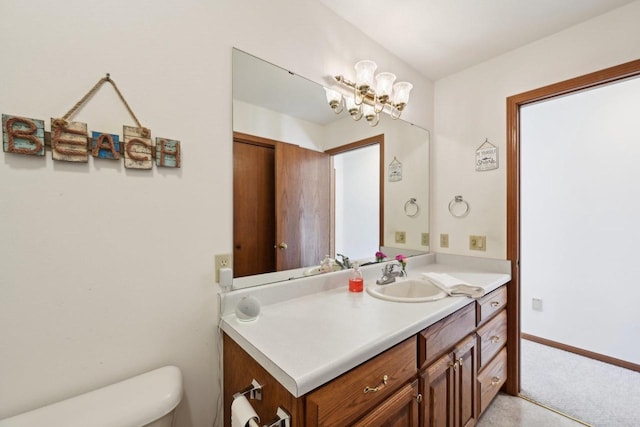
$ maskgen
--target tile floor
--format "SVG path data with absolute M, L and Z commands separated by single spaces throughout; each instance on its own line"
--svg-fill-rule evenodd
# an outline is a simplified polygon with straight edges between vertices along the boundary
M 580 423 L 537 405 L 524 399 L 500 393 L 496 397 L 479 420 L 475 427 L 540 427 L 544 426 L 555 427 L 585 427 L 586 424 Z

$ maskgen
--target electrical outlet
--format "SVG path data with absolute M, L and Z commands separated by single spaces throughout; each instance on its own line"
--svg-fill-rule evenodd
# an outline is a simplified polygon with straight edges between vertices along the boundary
M 403 231 L 396 231 L 395 234 L 395 243 L 398 243 L 402 244 L 406 243 L 406 233 Z
M 542 299 L 538 298 L 532 298 L 532 309 L 536 311 L 543 311 L 542 304 Z
M 482 235 L 470 235 L 469 238 L 469 249 L 472 250 L 486 251 L 486 236 Z
M 429 233 L 424 232 L 422 233 L 421 234 L 421 245 L 424 246 L 429 246 Z
M 443 248 L 448 248 L 449 246 L 449 238 L 448 234 L 444 233 L 442 234 L 440 234 L 440 247 Z
M 232 264 L 231 261 L 231 257 L 233 257 L 229 254 L 217 254 L 219 255 L 215 255 L 215 282 L 219 284 L 219 270 L 222 268 L 231 268 Z

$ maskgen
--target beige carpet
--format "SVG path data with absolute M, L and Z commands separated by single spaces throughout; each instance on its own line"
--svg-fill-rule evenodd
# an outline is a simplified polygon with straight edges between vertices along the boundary
M 640 427 L 640 373 L 594 360 L 523 339 L 521 343 L 521 394 L 597 427 Z
M 585 424 L 577 422 L 522 398 L 499 393 L 479 419 L 475 427 L 585 427 Z

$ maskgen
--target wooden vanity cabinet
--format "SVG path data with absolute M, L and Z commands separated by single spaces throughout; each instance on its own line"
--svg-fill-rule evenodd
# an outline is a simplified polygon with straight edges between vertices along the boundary
M 507 289 L 506 285 L 501 286 L 501 287 L 482 297 L 476 301 L 477 311 L 477 326 L 480 326 L 498 312 L 502 310 L 506 307 L 507 297 Z
M 375 408 L 364 417 L 355 423 L 353 427 L 378 427 L 382 426 L 395 427 L 419 427 L 419 402 L 422 397 L 418 398 L 419 394 L 419 383 L 417 379 L 411 383 L 407 384 Z
M 282 385 L 229 337 L 224 334 L 224 411 L 225 426 L 230 427 L 230 411 L 234 393 L 243 390 L 255 379 L 263 386 L 262 400 L 249 400 L 261 420 L 271 420 L 280 406 L 292 415 L 292 427 L 339 426 L 418 426 L 418 402 L 421 398 L 418 388 L 416 359 L 417 345 L 415 335 L 307 394 L 298 398 L 289 393 Z
M 303 396 L 296 398 L 228 336 L 224 334 L 224 394 L 225 426 L 230 427 L 230 408 L 234 393 L 250 385 L 253 378 L 263 385 L 262 401 L 250 400 L 261 420 L 271 420 L 279 405 L 292 415 L 292 427 L 340 426 L 437 427 L 472 427 L 505 382 L 507 370 L 506 347 L 506 285 L 462 308 L 411 337 Z
M 417 389 L 411 394 L 405 386 L 414 380 L 417 372 L 416 363 L 416 339 L 413 337 L 397 345 L 306 395 L 306 414 L 305 418 L 307 427 L 324 426 L 341 426 L 350 425 L 359 420 L 358 425 L 387 425 L 383 424 L 368 424 L 374 420 L 378 423 L 382 417 L 404 414 L 410 416 L 412 405 L 408 400 L 416 400 L 416 415 L 418 395 Z M 383 411 L 393 409 L 388 415 Z
M 421 425 L 433 427 L 467 427 L 475 425 L 478 416 L 476 391 L 477 359 L 477 339 L 474 332 L 476 328 L 476 310 L 474 304 L 470 304 L 419 333 L 419 366 L 423 369 L 420 373 L 421 391 L 423 396 Z
M 476 301 L 477 311 L 477 325 L 479 368 L 477 379 L 478 395 L 477 403 L 480 413 L 484 411 L 505 383 L 507 374 L 507 352 L 506 348 L 507 336 L 507 322 L 506 307 L 507 289 L 506 284 Z
M 266 423 L 275 417 L 278 407 L 282 407 L 291 415 L 293 427 L 298 426 L 304 426 L 304 408 L 303 401 L 296 398 L 232 339 L 227 334 L 223 334 L 223 356 L 224 360 L 223 377 L 224 389 L 223 393 L 224 399 L 224 427 L 231 427 L 231 405 L 233 401 L 233 396 L 236 392 L 240 392 L 251 386 L 253 378 L 262 386 L 262 400 L 251 399 L 250 402 L 262 422 Z

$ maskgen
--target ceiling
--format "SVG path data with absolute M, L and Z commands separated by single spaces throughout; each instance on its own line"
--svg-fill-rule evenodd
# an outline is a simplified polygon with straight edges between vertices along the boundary
M 634 1 L 630 0 L 394 0 L 318 0 L 372 39 L 413 67 L 426 77 L 434 81 L 535 41 Z

